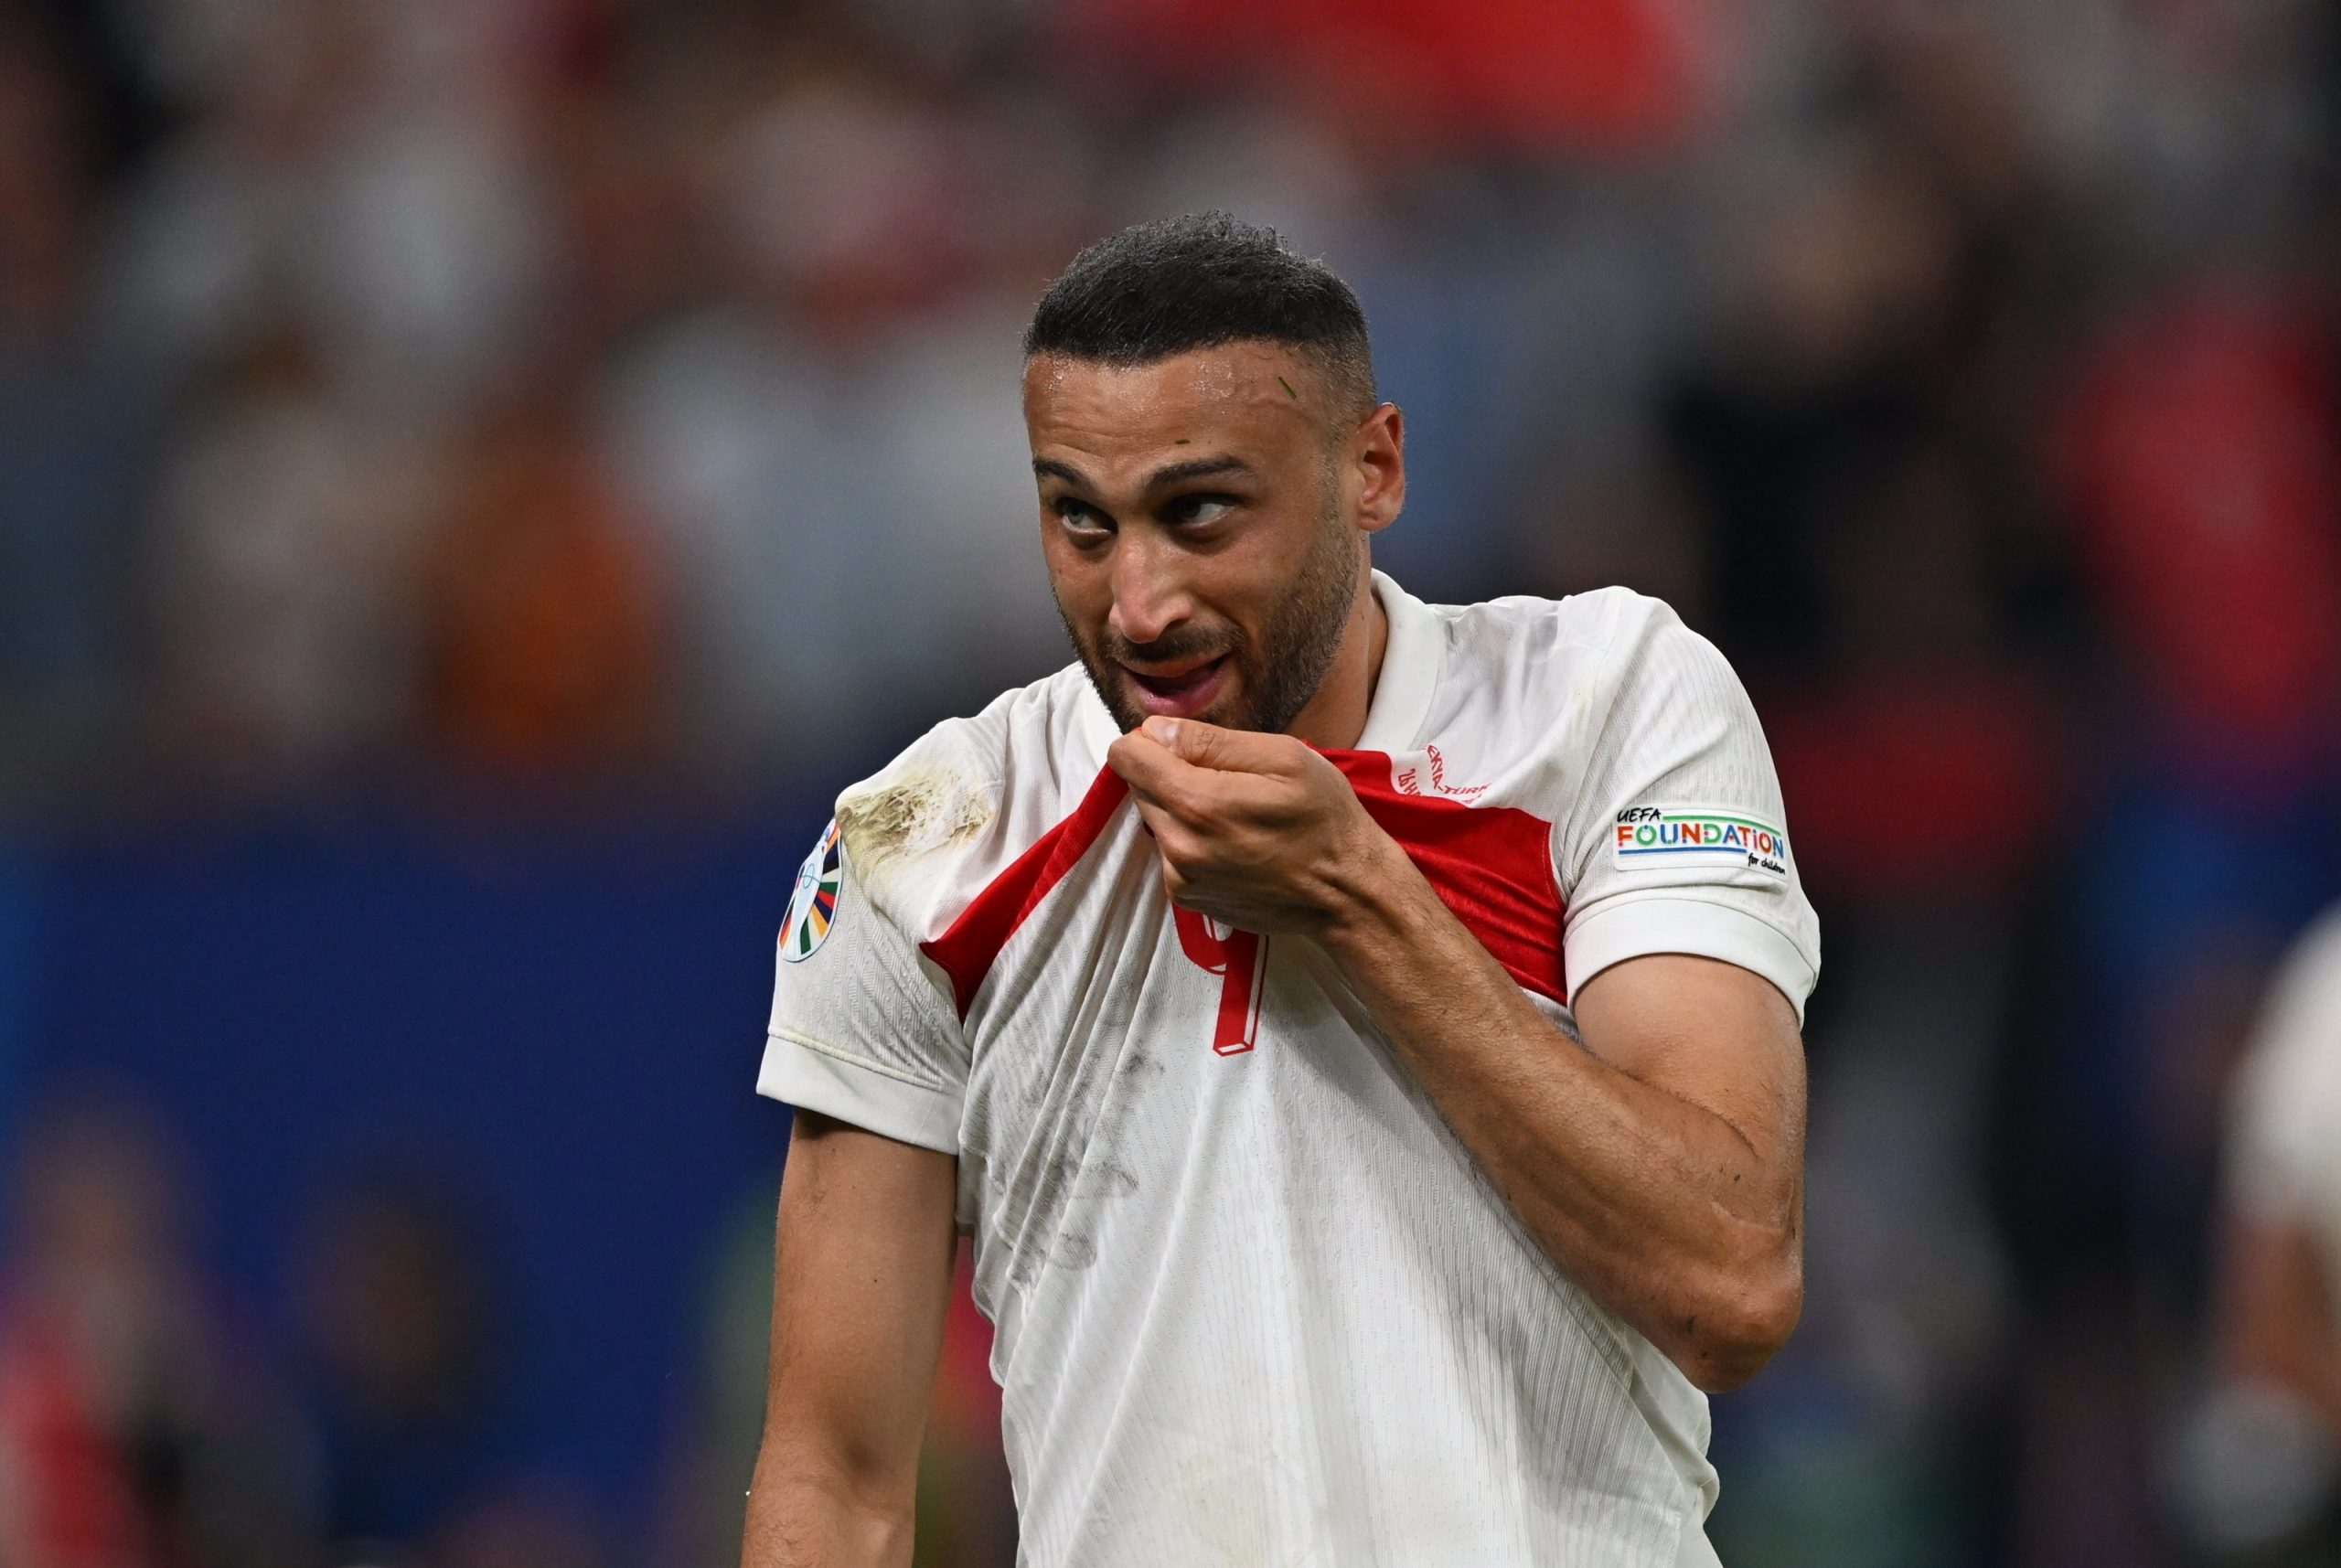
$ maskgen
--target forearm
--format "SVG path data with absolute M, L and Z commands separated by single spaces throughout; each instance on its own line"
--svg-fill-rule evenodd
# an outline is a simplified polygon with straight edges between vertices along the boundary
M 907 1488 L 877 1486 L 857 1477 L 807 1443 L 769 1431 L 757 1457 L 747 1501 L 743 1568 L 904 1568 L 912 1562 L 913 1509 Z
M 1726 1387 L 1749 1376 L 1785 1333 L 1799 1289 L 1796 1189 L 1727 1117 L 1630 1076 L 1571 1040 L 1536 1008 L 1402 856 L 1363 867 L 1351 898 L 1320 940 L 1372 1012 L 1394 1051 L 1546 1254 L 1576 1283 L 1649 1338 L 1705 1387 Z
M 2217 1339 L 2223 1369 L 2230 1378 L 2280 1387 L 2310 1409 L 2337 1441 L 2341 1439 L 2341 1319 L 2313 1236 L 2304 1225 L 2237 1216 L 2229 1220 L 2224 1237 Z

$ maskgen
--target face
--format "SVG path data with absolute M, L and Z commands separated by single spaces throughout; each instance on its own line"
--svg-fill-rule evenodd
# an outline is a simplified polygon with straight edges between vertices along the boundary
M 1110 712 L 1126 731 L 1155 713 L 1264 731 L 1290 730 L 1341 666 L 1363 612 L 1367 536 L 1394 520 L 1404 494 L 1397 410 L 1385 403 L 1361 419 L 1338 411 L 1325 377 L 1309 360 L 1275 345 L 1245 342 L 1131 368 L 1038 356 L 1027 366 L 1023 399 L 1038 485 L 1044 557 L 1070 639 Z

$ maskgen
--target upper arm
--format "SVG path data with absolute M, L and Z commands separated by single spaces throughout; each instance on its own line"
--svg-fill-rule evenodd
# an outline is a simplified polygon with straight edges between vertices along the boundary
M 948 1301 L 956 1240 L 953 1216 L 956 1158 L 799 1111 L 785 1168 L 776 1235 L 764 1465 L 849 1489 L 861 1502 L 907 1514 Z
M 1629 1075 L 1712 1114 L 1737 1130 L 1789 1200 L 1800 1191 L 1805 1112 L 1805 1062 L 1794 1009 L 1774 983 L 1730 963 L 1689 955 L 1651 954 L 1619 962 L 1597 974 L 1573 997 L 1572 1012 L 1587 1049 Z
M 942 1337 L 956 1247 L 956 1159 L 967 1057 L 957 1016 L 923 961 L 900 912 L 871 898 L 849 860 L 834 823 L 802 868 L 777 955 L 773 1006 L 758 1090 L 796 1109 L 778 1211 L 766 1425 L 750 1499 L 746 1562 L 907 1563 L 919 1450 Z
M 1587 1049 L 1623 1072 L 1722 1118 L 1746 1141 L 1787 1202 L 1800 1192 L 1806 1094 L 1801 1012 L 1820 965 L 1817 922 L 1801 887 L 1776 773 L 1753 706 L 1724 657 L 1657 601 L 1621 593 L 1580 721 L 1560 736 L 1575 794 L 1555 834 L 1555 865 L 1566 896 L 1566 955 L 1572 1011 Z
M 1804 1064 L 1793 1008 L 1772 983 L 1728 963 L 1687 955 L 1656 954 L 1623 960 L 1596 976 L 1576 997 L 1575 1015 L 1585 1047 L 1618 1072 L 1711 1119 L 1705 1140 L 1684 1147 L 1693 1195 L 1685 1212 L 1695 1215 L 1706 1269 L 1679 1277 L 1673 1307 L 1635 1321 L 1704 1391 L 1714 1392 L 1737 1386 L 1757 1371 L 1790 1336 L 1802 1309 Z

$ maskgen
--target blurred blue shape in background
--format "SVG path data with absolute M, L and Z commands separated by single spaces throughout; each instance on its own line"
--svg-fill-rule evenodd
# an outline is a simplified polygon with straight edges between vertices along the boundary
M 375 1162 L 431 1173 L 482 1218 L 515 1323 L 525 1454 L 537 1465 L 586 1484 L 632 1526 L 644 1522 L 660 1446 L 685 1415 L 673 1370 L 689 1363 L 708 1255 L 744 1189 L 771 1189 L 786 1133 L 785 1114 L 752 1095 L 767 941 L 802 832 L 761 820 L 717 828 L 581 835 L 377 824 L 359 831 L 290 826 L 63 849 L 47 863 L 47 941 L 28 963 L 32 873 L 20 868 L 0 880 L 0 1035 L 32 1099 L 123 1084 L 169 1118 L 203 1178 L 204 1253 L 242 1302 L 286 1302 L 296 1261 L 286 1253 L 322 1196 Z

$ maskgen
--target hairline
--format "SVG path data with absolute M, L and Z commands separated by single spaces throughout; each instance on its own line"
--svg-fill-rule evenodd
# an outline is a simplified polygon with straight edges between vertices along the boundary
M 1313 366 L 1323 376 L 1332 404 L 1328 415 L 1337 430 L 1361 420 L 1381 403 L 1367 343 L 1362 336 L 1353 347 L 1339 342 L 1288 338 L 1261 334 L 1231 334 L 1153 353 L 1096 353 L 1044 345 L 1027 348 L 1022 361 L 1027 368 L 1042 358 L 1117 369 L 1134 369 L 1158 366 L 1187 355 L 1252 345 L 1277 349 Z

